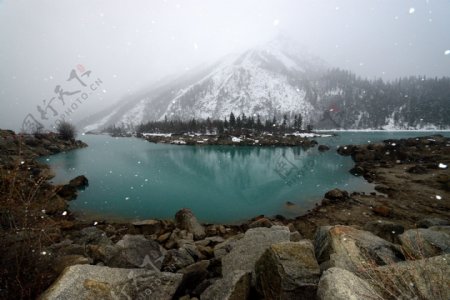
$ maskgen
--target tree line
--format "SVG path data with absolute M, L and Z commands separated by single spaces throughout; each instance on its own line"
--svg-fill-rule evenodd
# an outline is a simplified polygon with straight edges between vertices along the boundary
M 283 134 L 299 131 L 303 131 L 303 119 L 301 114 L 294 114 L 291 119 L 286 113 L 280 120 L 275 117 L 263 120 L 259 115 L 253 116 L 246 116 L 245 114 L 235 115 L 232 111 L 230 115 L 222 120 L 209 118 L 205 119 L 199 119 L 193 118 L 189 120 L 173 119 L 166 118 L 162 121 L 150 121 L 144 124 L 138 125 L 134 130 L 137 134 L 148 133 L 185 133 L 220 134 L 226 133 L 235 135 L 248 134 L 258 134 L 263 132 Z M 112 125 L 104 131 L 114 135 L 123 135 L 128 131 L 125 126 L 120 126 Z M 305 129 L 308 131 L 312 131 L 312 125 L 307 125 Z

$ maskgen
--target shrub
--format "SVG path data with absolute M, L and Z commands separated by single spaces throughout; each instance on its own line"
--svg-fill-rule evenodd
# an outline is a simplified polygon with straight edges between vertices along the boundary
M 74 125 L 66 121 L 62 121 L 57 125 L 56 129 L 58 133 L 60 138 L 64 140 L 74 140 L 76 136 L 76 129 Z

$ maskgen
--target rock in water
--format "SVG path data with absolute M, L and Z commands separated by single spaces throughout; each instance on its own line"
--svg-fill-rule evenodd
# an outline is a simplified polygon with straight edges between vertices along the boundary
M 39 299 L 43 300 L 100 299 L 116 300 L 117 299 L 152 299 L 159 300 L 164 299 L 171 300 L 182 279 L 182 274 L 165 273 L 141 269 L 127 269 L 115 268 L 87 265 L 76 265 L 67 268 L 57 280 Z
M 321 273 L 320 268 L 315 258 L 313 244 L 308 240 L 304 240 L 299 242 L 286 242 L 274 244 L 270 246 L 258 261 L 255 267 L 257 286 L 258 291 L 263 295 L 264 299 L 314 299 Z
M 325 145 L 319 145 L 318 149 L 320 152 L 324 152 L 330 150 L 330 147 L 329 147 Z
M 80 175 L 75 178 L 71 180 L 70 179 L 69 185 L 74 187 L 78 189 L 87 187 L 89 185 L 89 181 L 88 180 L 84 175 Z
M 204 238 L 206 236 L 204 227 L 198 222 L 195 216 L 192 212 L 191 210 L 184 208 L 176 213 L 175 217 L 176 223 L 176 227 L 182 230 L 185 230 L 193 234 L 195 240 L 200 240 Z
M 367 282 L 349 271 L 339 268 L 331 268 L 323 273 L 318 286 L 317 295 L 318 300 L 349 300 L 372 299 L 380 299 L 380 298 L 372 286 Z

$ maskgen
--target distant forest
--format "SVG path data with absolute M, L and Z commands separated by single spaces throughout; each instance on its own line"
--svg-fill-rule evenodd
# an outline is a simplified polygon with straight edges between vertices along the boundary
M 301 114 L 294 115 L 292 119 L 286 114 L 279 120 L 275 117 L 268 119 L 263 122 L 259 116 L 247 116 L 243 114 L 237 116 L 232 112 L 229 116 L 223 120 L 201 119 L 198 120 L 194 118 L 188 121 L 169 119 L 165 118 L 165 121 L 151 121 L 140 125 L 135 128 L 136 133 L 185 133 L 192 132 L 205 134 L 209 133 L 214 134 L 221 134 L 226 133 L 238 135 L 243 134 L 267 132 L 284 134 L 303 130 L 303 122 Z M 127 133 L 126 127 L 112 125 L 114 126 L 107 127 L 104 131 L 113 135 L 122 135 Z M 312 131 L 312 125 L 307 125 L 305 129 L 308 131 Z
M 313 103 L 318 102 L 326 103 L 329 107 L 323 107 L 325 117 L 331 117 L 334 123 L 329 126 L 347 129 L 381 128 L 389 123 L 399 128 L 420 128 L 431 124 L 438 128 L 450 128 L 450 78 L 446 77 L 440 78 L 427 78 L 422 76 L 403 78 L 390 81 L 364 79 L 357 77 L 352 72 L 335 69 L 318 79 L 317 84 L 309 86 L 308 91 L 309 100 Z M 340 91 L 337 93 L 330 93 L 330 91 Z M 318 127 L 324 127 L 319 122 Z
M 353 72 L 337 69 L 333 69 L 323 74 L 318 76 L 313 80 L 299 78 L 295 83 L 306 91 L 305 100 L 314 106 L 314 113 L 321 118 L 315 120 L 312 124 L 318 129 L 450 129 L 450 78 L 429 78 L 421 76 L 402 78 L 390 81 L 378 79 L 371 80 L 358 77 Z M 186 120 L 175 117 L 161 121 L 153 121 L 137 126 L 126 124 L 111 126 L 103 130 L 109 133 L 120 135 L 126 132 L 170 133 L 183 132 L 199 132 L 204 133 L 211 132 L 222 133 L 226 132 L 235 134 L 253 132 L 290 132 L 304 130 L 312 130 L 312 126 L 303 122 L 302 115 L 291 112 L 285 115 L 281 112 L 276 112 L 274 116 L 247 116 L 243 114 L 239 115 L 232 113 L 226 118 L 222 120 L 204 119 L 192 119 Z

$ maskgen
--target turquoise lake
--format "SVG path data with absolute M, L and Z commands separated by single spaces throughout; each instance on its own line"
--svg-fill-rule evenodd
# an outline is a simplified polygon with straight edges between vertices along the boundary
M 53 183 L 64 183 L 79 175 L 85 175 L 89 180 L 89 185 L 70 205 L 70 210 L 80 217 L 91 220 L 131 220 L 155 218 L 162 219 L 172 218 L 178 210 L 185 207 L 192 209 L 200 221 L 212 223 L 237 223 L 261 214 L 271 216 L 279 214 L 288 217 L 295 217 L 314 207 L 327 191 L 336 188 L 352 191 L 369 192 L 373 191 L 373 185 L 367 183 L 363 178 L 356 177 L 347 172 L 354 166 L 351 158 L 338 155 L 335 150 L 340 145 L 376 142 L 392 138 L 401 138 L 430 135 L 430 132 L 337 132 L 338 136 L 332 137 L 315 138 L 319 143 L 330 146 L 332 150 L 322 153 L 315 148 L 307 150 L 297 148 L 218 146 L 186 146 L 155 144 L 136 138 L 114 138 L 107 136 L 84 135 L 80 137 L 89 147 L 41 159 L 51 166 L 56 173 Z M 450 137 L 449 132 L 439 132 Z M 287 205 L 288 201 L 295 205 Z

